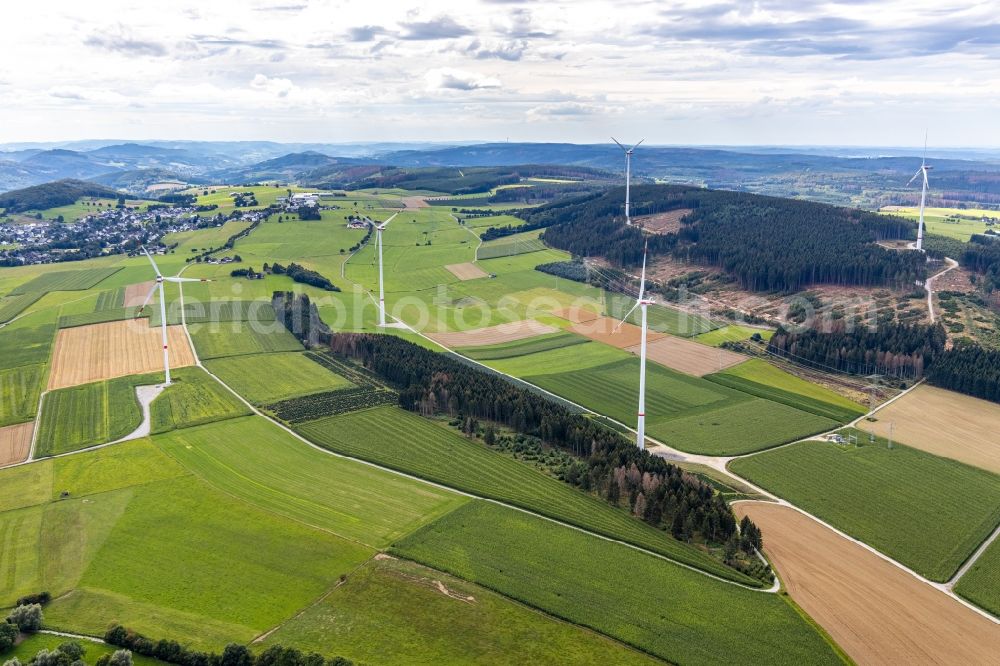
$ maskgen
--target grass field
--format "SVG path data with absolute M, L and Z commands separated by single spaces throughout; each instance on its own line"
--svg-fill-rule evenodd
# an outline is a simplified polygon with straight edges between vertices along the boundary
M 40 299 L 44 294 L 44 292 L 28 292 L 26 293 L 4 297 L 0 297 L 0 323 L 6 322 L 12 319 Z
M 0 329 L 0 369 L 14 368 L 26 365 L 41 364 L 48 362 L 53 339 L 56 331 L 53 325 L 46 324 L 39 326 L 13 326 Z
M 652 664 L 660 662 L 639 652 L 588 631 L 539 614 L 482 587 L 406 560 L 383 558 L 367 563 L 318 605 L 313 606 L 268 637 L 264 644 L 294 645 L 306 651 L 343 655 L 360 663 L 409 663 L 458 664 L 481 663 L 539 664 L 552 663 L 599 666 L 605 664 Z
M 35 416 L 41 384 L 44 373 L 44 367 L 39 365 L 29 365 L 0 371 L 0 427 L 30 420 Z
M 54 650 L 64 643 L 73 641 L 74 639 L 62 636 L 36 633 L 28 636 L 19 644 L 7 652 L 0 651 L 0 660 L 6 661 L 16 658 L 23 664 L 27 664 L 41 649 Z M 84 649 L 83 662 L 93 664 L 104 655 L 113 653 L 117 648 L 106 644 L 83 640 L 76 640 Z M 164 662 L 133 653 L 133 663 L 137 666 L 163 666 Z
M 58 328 L 66 328 L 131 319 L 135 318 L 138 312 L 138 308 L 132 307 L 117 307 L 119 308 L 99 309 L 91 312 L 63 315 L 58 318 Z M 144 316 L 149 317 L 148 312 Z
M 995 616 L 1000 617 L 1000 539 L 996 539 L 958 582 L 954 588 L 957 593 L 976 604 L 989 611 Z
M 647 367 L 646 416 L 646 434 L 684 451 L 714 455 L 729 455 L 751 452 L 790 441 L 835 427 L 838 422 L 779 403 L 763 399 L 703 379 L 682 374 L 651 363 Z M 634 423 L 638 392 L 639 359 L 595 342 L 584 345 L 491 362 L 491 366 L 514 375 L 574 402 L 626 424 Z M 552 374 L 537 374 L 540 369 L 549 370 Z
M 51 604 L 46 615 L 53 626 L 100 634 L 110 621 L 118 621 L 148 635 L 177 637 L 198 646 L 216 646 L 232 641 L 244 642 L 285 619 L 329 589 L 341 574 L 347 574 L 371 555 L 370 549 L 257 509 L 214 490 L 196 478 L 186 477 L 129 488 L 129 502 L 86 567 L 79 582 L 80 592 Z M 213 633 L 211 623 L 182 637 L 169 626 L 173 616 L 226 624 L 226 637 Z M 108 603 L 108 595 L 122 603 Z
M 547 249 L 544 243 L 536 237 L 534 238 L 507 238 L 484 243 L 477 251 L 477 259 L 490 259 L 542 251 Z
M 394 545 L 393 552 L 488 587 L 557 616 L 594 629 L 674 663 L 697 664 L 738 663 L 839 663 L 838 657 L 815 630 L 779 595 L 762 594 L 713 580 L 646 554 L 515 511 L 478 501 L 470 503 Z
M 946 581 L 1000 521 L 1000 476 L 898 444 L 889 450 L 884 441 L 856 448 L 815 441 L 808 441 L 732 461 L 731 470 L 872 546 L 935 581 Z
M 319 392 L 351 387 L 352 383 L 312 361 L 304 353 L 283 353 L 246 355 L 215 359 L 207 362 L 206 367 L 248 400 L 256 404 L 267 404 L 281 400 Z
M 466 498 L 430 485 L 317 451 L 260 417 L 250 417 L 172 432 L 155 438 L 156 444 L 190 470 L 218 489 L 267 511 L 376 547 L 381 547 L 463 503 Z
M 510 342 L 484 346 L 460 348 L 456 350 L 463 355 L 476 360 L 496 360 L 510 358 L 577 345 L 590 342 L 585 338 L 568 332 L 558 332 Z
M 300 351 L 304 348 L 287 329 L 275 322 L 267 325 L 250 325 L 240 322 L 234 322 L 230 325 L 214 324 L 193 324 L 188 328 L 200 359 L 207 359 L 238 355 L 290 351 Z
M 714 330 L 694 336 L 692 339 L 703 344 L 716 347 L 720 346 L 726 342 L 739 342 L 747 340 L 755 334 L 760 334 L 764 340 L 769 340 L 775 331 L 731 324 Z
M 841 422 L 847 422 L 867 412 L 867 408 L 848 399 L 820 385 L 809 382 L 784 371 L 760 359 L 753 359 L 706 378 L 717 383 Z
M 614 538 L 629 542 L 725 577 L 751 583 L 748 579 L 701 551 L 682 543 L 596 498 L 588 495 L 525 464 L 491 450 L 479 442 L 466 439 L 442 425 L 394 407 L 382 407 L 308 422 L 297 429 L 308 438 L 326 448 L 408 473 L 464 491 L 509 503 Z
M 164 432 L 175 428 L 183 428 L 246 415 L 251 413 L 248 407 L 237 399 L 234 395 L 199 367 L 188 367 L 172 372 L 172 385 L 153 401 L 150 408 L 151 422 L 151 432 L 156 433 Z
M 55 455 L 117 440 L 132 432 L 140 425 L 142 417 L 135 391 L 136 386 L 154 384 L 163 380 L 160 374 L 131 376 L 52 391 L 44 398 L 36 445 L 36 457 Z
M 11 294 L 24 294 L 32 292 L 39 292 L 85 290 L 91 288 L 120 270 L 117 266 L 108 268 L 93 268 L 63 271 L 46 272 L 14 289 Z
M 989 227 L 981 218 L 985 216 L 995 219 L 1000 218 L 1000 212 L 988 210 L 927 207 L 925 211 L 925 225 L 927 232 L 936 234 L 963 241 L 969 241 L 972 234 L 983 234 Z M 892 209 L 881 211 L 915 220 L 919 219 L 919 207 L 889 207 Z M 975 219 L 965 219 L 956 216 L 971 217 Z

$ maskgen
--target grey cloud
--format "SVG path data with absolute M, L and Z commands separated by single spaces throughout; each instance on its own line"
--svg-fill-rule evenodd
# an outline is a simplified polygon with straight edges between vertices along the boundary
M 349 28 L 347 33 L 349 41 L 358 42 L 367 42 L 374 41 L 377 37 L 389 33 L 386 29 L 381 26 L 375 25 L 366 25 Z
M 472 31 L 449 17 L 444 16 L 427 21 L 415 21 L 400 23 L 405 32 L 401 35 L 401 39 L 412 40 L 427 40 L 450 39 L 470 35 Z
M 240 39 L 222 36 L 204 35 L 193 35 L 188 38 L 192 41 L 202 45 L 226 47 L 232 47 L 245 46 L 268 50 L 286 49 L 286 45 L 283 41 L 271 39 Z
M 297 12 L 308 8 L 308 4 L 288 4 L 286 5 L 275 5 L 256 7 L 254 9 L 255 11 L 264 12 Z
M 535 27 L 533 17 L 530 11 L 524 8 L 518 8 L 510 11 L 510 26 L 501 32 L 511 37 L 523 39 L 528 38 L 544 38 L 553 37 L 555 33 L 545 31 Z
M 95 33 L 84 39 L 84 44 L 91 47 L 103 49 L 108 51 L 134 55 L 161 57 L 167 55 L 167 48 L 159 42 L 138 39 L 120 30 L 116 34 L 104 33 Z
M 461 51 L 478 59 L 500 59 L 510 61 L 520 61 L 529 44 L 524 40 L 512 40 L 490 44 L 483 44 L 479 39 L 475 39 Z

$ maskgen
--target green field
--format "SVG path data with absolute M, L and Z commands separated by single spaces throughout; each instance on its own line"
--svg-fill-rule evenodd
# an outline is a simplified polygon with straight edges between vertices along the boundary
M 135 307 L 123 308 L 115 308 L 98 310 L 91 312 L 63 315 L 58 318 L 58 328 L 67 328 L 122 320 L 136 318 L 139 309 Z M 148 311 L 143 316 L 150 316 Z
M 1000 539 L 994 541 L 958 582 L 954 588 L 955 592 L 992 613 L 1000 618 Z
M 14 318 L 41 298 L 45 292 L 27 292 L 21 294 L 3 297 L 0 297 L 0 323 L 6 322 Z
M 207 359 L 238 355 L 290 351 L 300 351 L 304 349 L 297 339 L 280 324 L 273 322 L 267 325 L 257 325 L 240 322 L 232 322 L 228 324 L 194 324 L 188 327 L 200 359 Z
M 82 290 L 89 289 L 119 271 L 119 267 L 95 268 L 50 272 L 46 272 L 14 289 L 11 294 L 24 294 L 32 292 L 40 292 Z
M 969 241 L 973 234 L 983 234 L 991 227 L 981 220 L 983 216 L 989 217 L 995 220 L 1000 219 L 1000 212 L 993 210 L 925 207 L 925 225 L 927 232 L 963 241 Z M 919 220 L 919 207 L 906 207 L 895 211 L 885 211 L 889 214 L 901 216 L 913 220 Z
M 246 355 L 216 359 L 207 362 L 206 367 L 249 401 L 259 405 L 318 392 L 334 390 L 353 386 L 348 380 L 331 372 L 301 353 L 282 353 Z
M 55 334 L 55 326 L 47 324 L 40 326 L 21 326 L 13 325 L 0 329 L 0 369 L 13 368 L 26 365 L 41 364 L 48 362 L 51 347 Z
M 774 330 L 763 329 L 740 325 L 730 324 L 714 330 L 694 336 L 692 339 L 700 343 L 715 347 L 719 347 L 726 342 L 741 342 L 749 339 L 755 334 L 760 334 L 763 340 L 768 340 L 773 336 Z
M 856 432 L 866 445 L 858 448 L 816 441 L 808 441 L 732 461 L 731 470 L 872 546 L 935 581 L 947 581 L 1000 521 L 1000 477 L 985 471 L 898 444 L 890 450 L 883 439 L 870 446 L 864 433 Z
M 347 574 L 371 555 L 370 549 L 257 509 L 210 488 L 198 479 L 187 477 L 127 488 L 126 505 L 83 572 L 76 592 L 51 603 L 46 613 L 50 626 L 98 634 L 114 620 L 148 635 L 173 637 L 198 646 L 220 646 L 231 641 L 245 642 L 288 617 L 330 588 L 341 574 Z M 193 623 L 186 635 L 179 635 L 177 623 Z
M 614 538 L 629 542 L 721 576 L 751 584 L 759 584 L 727 567 L 707 554 L 683 543 L 595 497 L 586 494 L 525 464 L 490 449 L 478 442 L 469 440 L 442 425 L 394 407 L 382 407 L 309 422 L 297 428 L 303 435 L 320 445 L 336 452 L 366 460 L 483 497 L 499 500 Z
M 477 259 L 490 259 L 508 256 L 523 254 L 540 251 L 547 249 L 544 243 L 537 238 L 507 238 L 484 243 L 477 251 Z
M 558 332 L 505 343 L 456 349 L 457 352 L 469 358 L 477 360 L 496 360 L 510 358 L 577 345 L 589 342 L 587 338 L 568 332 Z
M 477 583 L 569 621 L 600 631 L 673 663 L 698 664 L 738 663 L 799 664 L 841 663 L 835 652 L 782 596 L 751 591 L 717 581 L 649 555 L 503 507 L 478 501 L 469 503 L 394 545 L 393 552 Z
M 723 386 L 705 379 L 688 376 L 651 363 L 647 367 L 646 434 L 683 451 L 713 455 L 732 455 L 763 449 L 836 427 L 838 423 L 828 418 Z M 599 413 L 630 425 L 634 422 L 638 393 L 639 360 L 633 356 L 599 343 L 589 343 L 584 345 L 522 356 L 488 364 Z M 540 369 L 547 370 L 553 374 L 537 374 Z
M 487 589 L 403 559 L 381 559 L 367 563 L 321 603 L 310 608 L 267 638 L 264 644 L 294 645 L 305 651 L 343 655 L 360 663 L 498 664 L 566 664 L 600 666 L 607 664 L 652 664 L 660 662 L 626 646 L 523 607 Z
M 188 300 L 185 305 L 185 318 L 188 323 L 219 322 L 241 321 L 270 322 L 275 322 L 275 311 L 269 302 L 260 300 L 251 300 L 192 302 Z
M 43 402 L 36 447 L 36 457 L 55 455 L 117 440 L 134 431 L 141 423 L 142 417 L 134 387 L 141 385 L 151 385 L 162 381 L 162 375 L 151 374 L 130 376 L 57 390 L 48 393 Z
M 689 337 L 702 334 L 719 328 L 723 325 L 696 314 L 691 314 L 666 305 L 653 305 L 647 308 L 647 324 L 649 329 L 682 337 Z M 624 295 L 608 293 L 605 309 L 605 314 L 620 320 L 635 304 L 635 299 Z M 631 313 L 627 321 L 636 325 L 641 325 L 641 312 L 637 309 Z
M 267 511 L 379 548 L 464 502 L 466 498 L 430 485 L 319 451 L 296 439 L 280 428 L 260 417 L 250 417 L 172 432 L 155 438 L 156 444 L 190 470 L 218 489 Z
M 36 413 L 41 383 L 44 375 L 44 366 L 36 365 L 29 365 L 0 371 L 0 427 L 32 420 Z
M 228 390 L 200 368 L 193 367 L 175 369 L 172 374 L 172 385 L 151 403 L 151 431 L 155 434 L 177 428 L 189 427 L 250 414 L 250 409 Z
M 709 380 L 763 398 L 794 407 L 798 409 L 841 422 L 848 422 L 868 412 L 866 408 L 822 386 L 809 382 L 784 371 L 760 359 L 751 359 L 717 374 L 705 376 Z

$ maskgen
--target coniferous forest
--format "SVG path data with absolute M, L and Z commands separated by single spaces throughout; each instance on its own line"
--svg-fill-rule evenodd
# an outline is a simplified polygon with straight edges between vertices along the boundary
M 955 347 L 943 353 L 935 362 L 928 373 L 928 381 L 937 386 L 987 400 L 1000 403 L 1000 351 L 988 349 L 974 344 L 957 344 Z
M 633 187 L 632 217 L 675 210 L 690 210 L 677 233 L 651 235 L 623 224 L 623 188 L 614 188 L 599 196 L 582 197 L 518 213 L 533 228 L 545 227 L 543 238 L 548 244 L 580 256 L 603 256 L 616 266 L 637 266 L 641 261 L 644 246 L 648 240 L 651 256 L 667 254 L 723 269 L 732 274 L 743 288 L 755 291 L 792 292 L 816 283 L 904 288 L 925 277 L 925 264 L 918 254 L 892 251 L 877 245 L 877 240 L 915 238 L 915 223 L 906 219 L 812 202 L 682 186 L 648 185 Z

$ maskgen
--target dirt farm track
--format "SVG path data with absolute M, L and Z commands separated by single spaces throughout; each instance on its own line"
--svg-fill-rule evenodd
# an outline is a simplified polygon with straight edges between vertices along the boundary
M 737 502 L 733 506 L 737 516 L 749 515 L 765 535 L 764 550 L 773 563 L 790 596 L 859 664 L 995 664 L 1000 651 L 1000 627 L 957 601 L 792 508 L 765 502 Z
M 876 422 L 860 421 L 858 427 L 884 437 L 889 435 L 889 424 L 893 423 L 893 440 L 941 456 L 950 458 L 1000 474 L 1000 405 L 972 397 L 926 385 L 922 386 L 876 413 Z M 966 418 L 955 418 L 959 414 L 970 415 Z
M 52 390 L 128 375 L 161 371 L 163 367 L 161 329 L 149 327 L 146 319 L 121 321 L 77 327 L 60 330 L 56 340 L 48 386 Z M 196 362 L 182 326 L 167 326 L 171 367 L 191 366 Z

